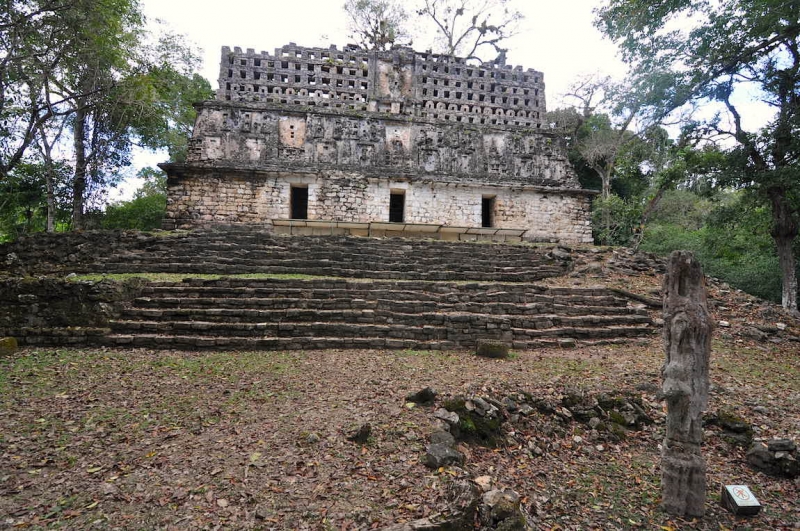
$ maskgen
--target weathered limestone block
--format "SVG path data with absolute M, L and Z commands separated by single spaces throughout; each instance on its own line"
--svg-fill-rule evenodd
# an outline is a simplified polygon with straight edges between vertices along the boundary
M 509 358 L 509 344 L 500 341 L 486 340 L 477 340 L 476 355 L 481 357 L 501 359 Z
M 669 513 L 682 516 L 701 517 L 705 512 L 706 482 L 706 466 L 701 451 L 703 437 L 702 413 L 708 406 L 710 345 L 713 326 L 707 306 L 707 296 L 702 268 L 690 252 L 676 251 L 671 254 L 664 284 L 664 334 L 666 361 L 662 369 L 664 395 L 667 401 L 668 414 L 662 456 L 662 492 L 664 509 Z
M 18 343 L 15 337 L 0 337 L 0 357 L 14 353 L 18 348 Z

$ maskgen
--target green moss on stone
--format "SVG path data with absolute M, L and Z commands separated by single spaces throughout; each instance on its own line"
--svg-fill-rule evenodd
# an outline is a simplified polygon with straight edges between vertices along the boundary
M 0 340 L 0 356 L 8 355 L 14 352 L 18 349 L 18 343 L 15 337 L 2 337 Z

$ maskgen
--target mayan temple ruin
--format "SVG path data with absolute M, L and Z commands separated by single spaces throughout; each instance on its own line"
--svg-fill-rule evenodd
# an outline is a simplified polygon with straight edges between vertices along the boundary
M 166 229 L 225 224 L 254 224 L 273 227 L 275 232 L 296 234 L 413 235 L 452 240 L 478 239 L 544 241 L 572 243 L 591 242 L 590 203 L 593 192 L 582 189 L 567 160 L 563 141 L 544 124 L 546 106 L 543 73 L 505 65 L 472 66 L 459 58 L 396 48 L 389 52 L 367 51 L 354 47 L 306 48 L 291 43 L 270 53 L 223 47 L 216 100 L 198 103 L 198 115 L 186 162 L 160 165 L 169 173 Z

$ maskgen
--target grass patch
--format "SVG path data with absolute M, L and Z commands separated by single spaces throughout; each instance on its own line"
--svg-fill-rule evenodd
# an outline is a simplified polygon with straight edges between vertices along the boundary
M 786 392 L 791 393 L 800 389 L 800 369 L 794 357 L 779 355 L 786 351 L 774 346 L 768 351 L 756 348 L 740 347 L 733 351 L 724 348 L 712 349 L 711 364 L 711 370 L 712 376 L 735 379 L 734 384 L 741 383 L 773 392 L 782 393 Z

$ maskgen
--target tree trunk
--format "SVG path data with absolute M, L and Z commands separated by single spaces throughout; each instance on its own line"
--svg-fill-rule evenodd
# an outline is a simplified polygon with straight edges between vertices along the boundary
M 798 314 L 798 303 L 797 299 L 798 289 L 798 283 L 796 271 L 796 262 L 793 250 L 793 243 L 798 234 L 798 224 L 794 218 L 792 208 L 787 199 L 785 189 L 775 187 L 768 190 L 768 194 L 772 209 L 773 226 L 771 233 L 776 245 L 782 276 L 782 307 L 793 314 Z
M 706 485 L 706 465 L 701 450 L 703 437 L 702 414 L 708 404 L 709 380 L 709 364 L 712 324 L 707 307 L 707 297 L 703 271 L 691 252 L 674 251 L 670 257 L 664 284 L 664 337 L 666 360 L 662 369 L 663 391 L 667 404 L 666 434 L 662 452 L 662 505 L 668 513 L 684 517 L 702 517 L 705 513 Z
M 82 102 L 78 101 L 78 107 L 75 114 L 75 120 L 73 128 L 75 159 L 75 167 L 72 187 L 73 195 L 72 230 L 82 230 L 84 223 L 84 197 L 86 189 L 87 162 L 86 151 L 86 117 L 83 107 Z
M 46 223 L 46 232 L 51 233 L 55 231 L 55 217 L 54 170 L 52 155 L 52 146 L 49 141 L 44 127 L 40 127 L 40 135 L 45 166 L 46 190 L 46 206 L 47 210 Z
M 600 243 L 604 245 L 609 245 L 611 233 L 611 214 L 609 210 L 609 205 L 607 201 L 611 194 L 610 182 L 611 178 L 610 172 L 603 168 L 597 170 L 600 175 L 602 184 L 602 191 L 601 196 L 604 201 L 603 223 L 604 227 L 604 237 Z
M 637 231 L 634 236 L 632 249 L 635 253 L 641 244 L 644 235 L 644 231 L 650 215 L 651 215 L 658 205 L 665 191 L 665 187 L 661 186 L 658 189 L 655 195 L 650 200 L 642 213 Z

